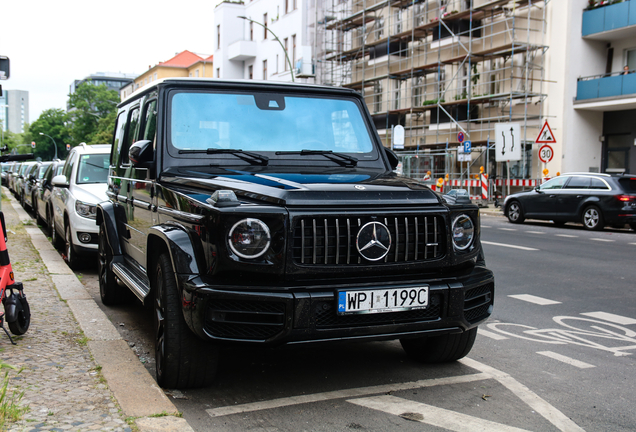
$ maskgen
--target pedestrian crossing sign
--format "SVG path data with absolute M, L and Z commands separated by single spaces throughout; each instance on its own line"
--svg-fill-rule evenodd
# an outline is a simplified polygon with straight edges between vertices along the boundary
M 540 144 L 556 144 L 556 140 L 552 131 L 546 119 L 542 128 L 535 141 L 535 143 Z

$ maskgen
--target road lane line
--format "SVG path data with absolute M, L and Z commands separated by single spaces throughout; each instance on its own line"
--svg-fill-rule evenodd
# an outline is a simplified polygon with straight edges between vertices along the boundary
M 379 396 L 357 399 L 347 400 L 349 403 L 395 415 L 415 421 L 457 432 L 470 431 L 515 432 L 525 432 L 526 430 L 490 421 L 449 410 L 440 408 L 414 401 L 405 399 L 390 395 Z
M 524 301 L 540 305 L 549 305 L 560 304 L 561 302 L 556 301 L 532 295 L 526 294 L 520 294 L 518 295 L 509 295 L 509 297 Z
M 560 354 L 549 351 L 542 351 L 536 353 L 562 362 L 576 367 L 582 369 L 590 368 L 594 368 L 595 366 Z
M 481 240 L 481 243 L 490 245 L 497 246 L 512 248 L 529 251 L 538 251 L 539 249 L 527 247 L 522 246 L 505 244 Z
M 551 423 L 561 431 L 566 432 L 586 432 L 572 421 L 572 420 L 522 384 L 506 373 L 498 370 L 469 358 L 465 358 L 458 360 L 458 362 L 489 375 L 511 391 L 525 403 Z
M 635 243 L 628 243 L 631 245 L 636 245 L 636 241 Z
M 481 228 L 492 228 L 492 226 L 485 225 L 481 225 Z
M 517 231 L 517 229 L 509 228 L 498 228 L 499 230 L 510 231 Z
M 480 335 L 496 340 L 503 340 L 508 339 L 507 337 L 488 331 L 481 328 L 478 328 L 478 335 Z
M 464 375 L 445 378 L 434 379 L 403 383 L 382 385 L 350 389 L 306 395 L 275 399 L 271 400 L 209 409 L 205 411 L 212 417 L 216 417 L 283 407 L 325 401 L 335 399 L 341 399 L 388 393 L 390 391 L 398 391 L 443 385 L 447 385 L 485 380 L 490 378 L 487 374 L 481 373 L 476 374 Z
M 613 242 L 616 240 L 610 239 L 594 238 L 590 238 L 590 240 L 604 242 Z
M 577 238 L 580 236 L 575 235 L 561 234 L 556 234 L 557 237 L 572 238 Z
M 581 313 L 581 315 L 587 316 L 600 319 L 618 324 L 625 325 L 636 324 L 636 319 L 631 318 L 613 314 L 602 312 L 591 312 L 587 313 Z
M 546 232 L 538 231 L 526 231 L 527 233 L 536 234 L 546 234 Z

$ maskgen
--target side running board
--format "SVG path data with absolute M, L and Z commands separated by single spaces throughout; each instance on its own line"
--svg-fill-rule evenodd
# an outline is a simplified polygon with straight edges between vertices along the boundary
M 124 263 L 117 262 L 112 264 L 112 270 L 118 279 L 119 278 L 143 303 L 150 290 L 149 280 L 146 275 L 139 274 L 139 272 L 133 270 Z

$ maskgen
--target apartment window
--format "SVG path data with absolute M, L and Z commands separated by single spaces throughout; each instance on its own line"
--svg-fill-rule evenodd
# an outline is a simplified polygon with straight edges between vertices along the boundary
M 279 56 L 277 53 L 276 58 L 276 69 L 275 73 L 278 74 L 279 72 Z
M 287 55 L 288 49 L 288 38 L 285 38 L 284 41 L 284 47 L 286 55 Z M 287 71 L 288 65 L 286 60 L 284 63 L 284 71 Z
M 249 23 L 249 27 L 250 41 L 253 41 L 253 22 L 250 21 Z
M 418 76 L 413 78 L 412 83 L 412 99 L 413 97 L 412 103 L 413 107 L 417 107 L 422 106 L 423 102 L 423 92 L 425 84 L 423 76 Z
M 296 64 L 296 35 L 292 35 L 292 64 L 294 68 Z
M 248 79 L 253 79 L 253 65 L 249 65 L 248 68 Z
M 286 14 L 289 13 L 289 0 L 285 0 L 285 12 Z
M 403 29 L 403 22 L 402 24 L 403 17 L 403 13 L 402 9 L 396 9 L 394 13 L 394 14 L 395 27 L 396 33 L 401 33 Z
M 157 80 L 157 73 L 154 73 L 154 80 Z
M 374 113 L 378 113 L 381 109 L 382 101 L 382 83 L 381 81 L 377 81 L 374 85 L 373 104 L 373 111 Z
M 221 77 L 220 70 L 220 68 L 217 68 L 216 71 L 216 77 L 219 78 Z
M 199 77 L 199 71 L 198 68 L 195 72 L 195 77 Z
M 628 66 L 630 71 L 636 70 L 636 48 L 632 49 L 630 49 L 626 50 L 625 61 L 625 65 L 627 65 Z
M 296 10 L 297 8 L 297 0 L 292 0 L 293 2 L 293 10 Z
M 384 34 L 384 19 L 383 17 L 379 17 L 375 22 L 376 28 L 376 40 L 382 39 Z
M 268 15 L 266 12 L 263 17 L 264 23 L 264 39 L 267 39 L 268 27 Z
M 400 109 L 401 92 L 402 82 L 401 80 L 394 80 L 394 109 L 396 110 Z
M 263 63 L 263 80 L 267 80 L 268 77 L 267 72 L 267 60 L 264 60 Z
M 217 49 L 220 49 L 221 47 L 221 34 L 220 25 L 217 25 Z

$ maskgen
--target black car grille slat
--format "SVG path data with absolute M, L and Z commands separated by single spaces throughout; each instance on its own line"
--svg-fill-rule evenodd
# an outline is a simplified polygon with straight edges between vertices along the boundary
M 439 259 L 445 255 L 445 236 L 443 218 L 439 216 L 401 216 L 372 217 L 366 216 L 362 217 L 303 217 L 295 222 L 292 249 L 293 263 L 305 265 L 343 265 L 396 263 L 417 262 Z M 391 244 L 388 254 L 380 261 L 368 261 L 357 251 L 356 240 L 358 233 L 363 226 L 372 220 L 384 223 L 391 235 Z
M 410 323 L 426 321 L 432 321 L 440 318 L 442 307 L 442 298 L 438 295 L 432 295 L 430 299 L 430 306 L 426 309 L 422 309 L 397 312 L 364 314 L 338 315 L 334 306 L 334 302 L 317 302 L 314 306 L 314 317 L 316 328 L 325 329 L 330 329 L 382 325 L 387 325 L 401 323 Z
M 265 340 L 274 336 L 283 331 L 286 317 L 285 304 L 280 302 L 237 301 L 228 300 L 213 300 L 208 305 L 205 322 L 205 330 L 213 336 L 221 338 L 238 339 Z
M 482 319 L 489 314 L 489 310 L 493 303 L 493 297 L 494 283 L 490 283 L 485 285 L 467 290 L 465 294 L 464 307 L 464 316 L 467 321 L 471 323 Z

